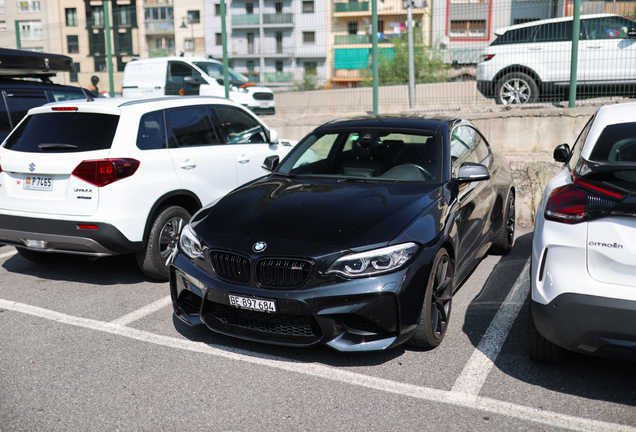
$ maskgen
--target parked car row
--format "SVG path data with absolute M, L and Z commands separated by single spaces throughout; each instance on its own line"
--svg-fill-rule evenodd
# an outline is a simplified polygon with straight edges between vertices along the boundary
M 98 257 L 134 253 L 142 271 L 153 279 L 169 280 L 175 316 L 189 325 L 204 325 L 216 332 L 249 340 L 292 346 L 326 345 L 336 350 L 353 352 L 388 349 L 403 344 L 428 350 L 440 345 L 449 327 L 454 293 L 487 253 L 507 254 L 514 246 L 516 190 L 508 162 L 472 123 L 462 118 L 419 115 L 367 116 L 332 121 L 315 129 L 298 143 L 287 142 L 240 104 L 224 98 L 199 96 L 96 100 L 87 95 L 86 99 L 57 102 L 30 109 L 0 146 L 0 243 L 14 245 L 22 257 L 43 263 L 61 253 Z M 636 353 L 636 271 L 633 239 L 636 233 L 636 107 L 635 103 L 602 107 L 587 124 L 572 148 L 564 144 L 556 148 L 554 158 L 565 165 L 549 183 L 540 204 L 533 238 L 527 350 L 533 361 L 558 363 L 566 351 L 632 358 Z

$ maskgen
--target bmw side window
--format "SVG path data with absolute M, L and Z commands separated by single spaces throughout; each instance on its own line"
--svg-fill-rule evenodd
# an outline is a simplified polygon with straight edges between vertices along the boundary
M 172 135 L 169 139 L 169 143 L 170 147 L 180 147 L 197 146 L 219 144 L 211 121 L 205 107 L 192 107 L 190 108 L 176 109 L 169 111 L 169 119 Z
M 465 162 L 470 162 L 479 163 L 478 156 L 474 145 L 477 134 L 475 130 L 466 126 L 459 126 L 452 131 L 451 136 L 451 154 L 452 176 L 456 177 L 460 166 Z
M 475 146 L 478 157 L 479 163 L 485 163 L 485 160 L 491 156 L 491 152 L 490 147 L 484 138 L 475 130 L 471 128 L 475 132 L 476 136 L 475 141 Z
M 164 118 L 164 114 L 162 110 L 144 114 L 141 118 L 137 138 L 137 147 L 142 150 L 162 149 L 167 147 Z
M 220 107 L 216 106 L 213 108 L 219 122 L 221 135 L 225 142 L 229 144 L 240 144 L 263 143 L 267 143 L 266 135 L 261 124 L 247 114 L 237 109 L 226 107 Z

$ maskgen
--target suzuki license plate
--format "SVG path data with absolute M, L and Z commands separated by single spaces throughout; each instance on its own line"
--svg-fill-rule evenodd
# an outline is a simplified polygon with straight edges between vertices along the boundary
M 51 177 L 30 176 L 26 176 L 23 182 L 23 190 L 30 190 L 51 191 L 53 184 L 53 178 Z
M 240 308 L 264 312 L 276 312 L 276 305 L 275 301 L 255 298 L 250 298 L 232 295 L 229 296 L 230 305 Z

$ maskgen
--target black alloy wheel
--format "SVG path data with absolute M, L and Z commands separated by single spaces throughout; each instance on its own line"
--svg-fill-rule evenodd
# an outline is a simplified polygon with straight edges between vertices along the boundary
M 513 191 L 511 189 L 505 209 L 505 211 L 502 215 L 502 223 L 500 227 L 496 238 L 492 245 L 490 252 L 496 254 L 505 255 L 510 252 L 514 244 L 515 232 L 515 219 L 516 215 L 515 206 L 515 196 Z
M 417 348 L 430 349 L 437 347 L 442 341 L 447 330 L 450 317 L 452 302 L 454 276 L 453 265 L 448 252 L 442 248 L 436 255 L 429 278 L 425 294 L 422 310 L 415 334 L 406 343 Z
M 136 254 L 137 261 L 144 274 L 153 279 L 168 281 L 169 277 L 169 266 L 174 258 L 182 228 L 190 221 L 190 215 L 184 208 L 177 206 L 170 207 L 163 207 L 158 210 L 158 214 L 152 226 L 146 247 L 141 251 Z

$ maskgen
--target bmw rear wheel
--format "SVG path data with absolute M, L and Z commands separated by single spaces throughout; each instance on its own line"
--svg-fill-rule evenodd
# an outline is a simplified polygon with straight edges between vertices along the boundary
M 512 105 L 534 103 L 538 102 L 538 87 L 534 80 L 527 74 L 519 72 L 513 72 L 505 75 L 499 80 L 496 87 L 495 98 L 497 104 Z
M 138 264 L 145 275 L 153 279 L 167 281 L 169 278 L 169 267 L 173 259 L 182 229 L 189 222 L 191 214 L 180 206 L 160 207 L 154 221 L 145 248 L 141 251 L 137 252 L 136 256 Z
M 509 193 L 508 201 L 503 214 L 502 215 L 502 223 L 496 238 L 492 245 L 490 252 L 497 254 L 504 255 L 510 252 L 514 244 L 515 226 L 515 196 L 512 190 Z
M 453 265 L 448 253 L 443 247 L 437 254 L 434 261 L 427 285 L 422 310 L 415 334 L 407 341 L 407 345 L 419 348 L 430 349 L 437 347 L 442 342 L 448 326 L 452 304 L 453 286 Z

